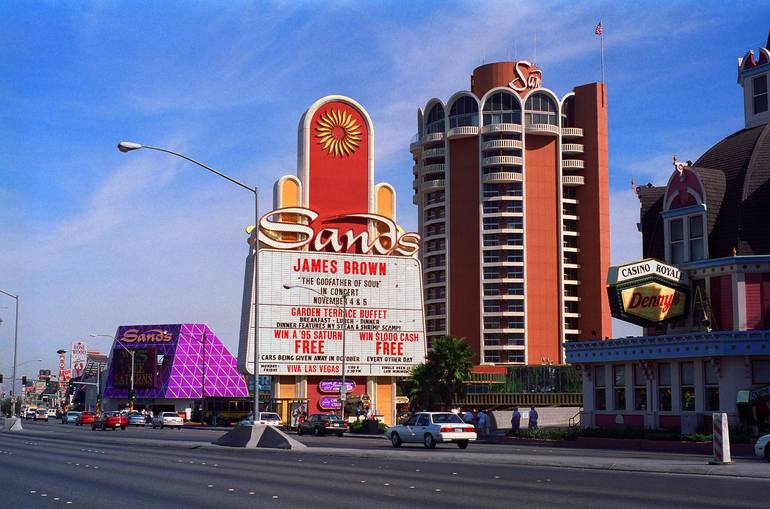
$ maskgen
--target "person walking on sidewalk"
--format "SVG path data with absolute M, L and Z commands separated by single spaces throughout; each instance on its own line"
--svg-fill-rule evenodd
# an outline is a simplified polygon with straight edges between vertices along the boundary
M 478 414 L 478 419 L 477 432 L 480 437 L 486 438 L 487 434 L 488 424 L 488 417 L 485 410 L 481 410 Z
M 529 429 L 537 429 L 538 427 L 538 414 L 534 406 L 532 406 L 529 413 Z
M 511 419 L 511 423 L 512 433 L 513 436 L 518 436 L 520 431 L 521 415 L 518 409 L 518 407 L 514 407 Z

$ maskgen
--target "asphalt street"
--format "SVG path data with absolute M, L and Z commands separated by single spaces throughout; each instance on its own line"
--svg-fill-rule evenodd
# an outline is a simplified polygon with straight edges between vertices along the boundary
M 556 507 L 631 508 L 696 506 L 705 507 L 767 507 L 770 480 L 745 477 L 667 474 L 599 469 L 503 464 L 505 458 L 517 455 L 520 447 L 474 444 L 466 452 L 447 445 L 431 451 L 415 446 L 393 451 L 384 440 L 330 437 L 326 438 L 301 437 L 310 448 L 302 452 L 219 448 L 205 445 L 219 433 L 207 430 L 159 430 L 93 431 L 52 421 L 47 423 L 25 423 L 25 433 L 0 433 L 0 472 L 3 482 L 1 508 L 76 507 L 165 507 L 272 507 L 361 506 L 369 508 L 392 507 Z M 558 454 L 568 464 L 586 451 L 561 450 L 553 453 L 542 447 L 543 454 Z M 641 461 L 656 459 L 665 464 L 669 455 L 638 453 Z M 750 466 L 770 470 L 770 465 L 756 461 Z M 615 451 L 590 451 L 599 454 L 619 454 Z

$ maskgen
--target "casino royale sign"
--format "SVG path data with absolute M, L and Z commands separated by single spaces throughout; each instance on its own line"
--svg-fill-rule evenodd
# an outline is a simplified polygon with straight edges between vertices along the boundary
M 652 326 L 665 321 L 683 316 L 686 312 L 689 289 L 687 276 L 677 268 L 654 259 L 647 259 L 641 261 L 616 267 L 610 267 L 608 274 L 607 289 L 612 316 L 642 326 Z
M 266 375 L 287 374 L 340 376 L 344 338 L 346 354 L 346 375 L 391 376 L 408 374 L 413 366 L 423 362 L 426 350 L 422 306 L 422 292 L 419 262 L 415 258 L 403 257 L 270 250 L 262 249 L 259 254 L 259 337 L 260 373 Z

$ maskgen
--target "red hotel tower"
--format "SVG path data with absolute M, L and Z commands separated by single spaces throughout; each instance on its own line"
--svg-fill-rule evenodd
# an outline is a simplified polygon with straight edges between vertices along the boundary
M 603 83 L 580 85 L 562 97 L 543 87 L 541 70 L 527 61 L 484 64 L 473 71 L 470 91 L 457 92 L 446 103 L 432 98 L 418 114 L 418 135 L 409 148 L 414 158 L 414 201 L 419 210 L 427 332 L 429 341 L 446 334 L 466 338 L 474 352 L 474 361 L 481 364 L 554 364 L 563 362 L 562 342 L 571 340 L 611 336 L 611 320 L 604 285 L 610 260 L 606 91 Z

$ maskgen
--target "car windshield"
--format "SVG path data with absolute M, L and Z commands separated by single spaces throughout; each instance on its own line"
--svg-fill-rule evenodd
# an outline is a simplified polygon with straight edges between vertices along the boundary
M 161 415 L 164 417 L 177 417 L 179 416 L 175 413 L 169 412 L 165 412 Z
M 263 420 L 280 420 L 280 417 L 275 413 L 261 413 L 260 415 Z
M 335 414 L 329 414 L 331 415 L 324 416 L 324 420 L 330 420 L 339 421 L 341 420 L 340 417 Z
M 432 417 L 433 422 L 437 424 L 454 423 L 463 424 L 464 422 L 458 415 L 451 413 L 445 413 L 440 414 L 433 414 Z

